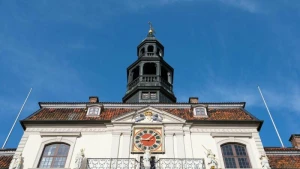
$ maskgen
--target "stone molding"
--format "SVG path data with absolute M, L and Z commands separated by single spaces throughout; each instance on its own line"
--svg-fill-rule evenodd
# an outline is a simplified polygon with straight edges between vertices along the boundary
M 35 132 L 101 132 L 112 131 L 112 129 L 104 128 L 27 128 L 26 131 Z
M 257 132 L 256 129 L 223 129 L 225 128 L 221 129 L 222 128 L 217 129 L 209 128 L 205 129 L 201 128 L 192 128 L 189 130 L 193 133 L 206 133 L 221 132 L 239 132 L 243 133 L 246 132 L 250 132 L 252 133 Z
M 50 168 L 53 169 L 72 169 L 70 168 Z M 39 168 L 28 168 L 31 169 L 41 169 Z
M 86 108 L 87 104 L 90 104 L 88 103 L 62 103 L 64 104 L 57 103 L 53 102 L 55 103 L 42 103 L 40 104 L 41 108 Z M 145 107 L 150 105 L 148 104 L 130 104 L 114 103 L 116 104 L 110 103 L 100 103 L 102 102 L 98 103 L 101 104 L 105 107 L 103 108 L 134 108 L 139 109 Z M 210 103 L 198 103 L 200 104 L 207 105 L 209 109 L 210 108 L 243 108 L 244 104 L 242 103 L 214 103 L 216 104 Z M 157 104 L 153 103 L 155 104 L 150 104 L 151 106 L 159 108 L 191 108 L 192 105 L 195 105 L 193 104 L 178 103 L 174 104 Z
M 265 151 L 266 153 L 266 155 L 275 155 L 273 156 L 280 155 L 300 155 L 300 152 L 290 151 L 274 151 L 268 152 L 270 151 Z
M 81 133 L 79 132 L 40 132 L 41 137 L 47 137 L 60 136 L 69 137 L 67 136 L 72 137 L 80 137 L 81 135 Z
M 252 133 L 247 133 L 233 132 L 223 133 L 225 132 L 221 133 L 211 133 L 211 136 L 214 137 L 247 137 L 251 138 L 252 137 Z

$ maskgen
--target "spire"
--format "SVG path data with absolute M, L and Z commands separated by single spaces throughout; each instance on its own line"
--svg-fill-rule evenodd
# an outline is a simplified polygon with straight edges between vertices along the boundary
M 149 29 L 147 37 L 156 37 L 154 36 L 155 32 L 154 27 L 153 29 L 152 24 L 150 21 L 148 23 L 150 27 L 150 29 Z

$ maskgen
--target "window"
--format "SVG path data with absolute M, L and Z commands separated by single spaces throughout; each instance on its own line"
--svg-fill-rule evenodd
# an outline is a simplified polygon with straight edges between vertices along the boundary
M 207 116 L 206 109 L 205 107 L 196 107 L 195 109 L 194 107 L 194 112 L 195 116 Z
M 149 45 L 147 49 L 149 53 L 150 52 L 153 52 L 154 51 L 154 47 L 151 45 Z
M 39 163 L 38 168 L 64 168 L 69 150 L 70 146 L 66 144 L 62 143 L 54 143 L 56 144 L 52 144 L 45 146 L 42 156 Z
M 225 165 L 225 168 L 251 168 L 250 161 L 247 153 L 246 146 L 240 144 L 236 144 L 232 143 L 233 144 L 226 144 L 221 146 L 222 152 L 223 157 Z
M 141 54 L 142 57 L 145 53 L 145 48 L 142 48 L 140 52 Z
M 149 99 L 149 93 L 147 92 L 143 92 L 142 95 L 142 99 Z
M 151 100 L 152 99 L 156 99 L 156 92 L 151 92 L 150 95 Z
M 142 99 L 153 99 L 151 100 L 157 99 L 157 93 L 155 92 L 142 92 Z
M 87 116 L 99 116 L 100 114 L 101 108 L 99 107 L 91 107 L 88 109 Z

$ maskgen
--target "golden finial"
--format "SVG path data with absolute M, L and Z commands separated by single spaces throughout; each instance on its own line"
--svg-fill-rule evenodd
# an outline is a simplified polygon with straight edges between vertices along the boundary
M 150 27 L 149 31 L 148 32 L 148 36 L 153 37 L 155 33 L 155 31 L 153 27 L 151 22 L 149 21 L 148 23 Z

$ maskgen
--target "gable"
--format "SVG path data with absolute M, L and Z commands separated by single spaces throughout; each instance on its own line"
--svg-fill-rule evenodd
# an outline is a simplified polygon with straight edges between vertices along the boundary
M 166 111 L 161 110 L 151 106 L 148 106 L 148 107 L 133 111 L 112 119 L 112 123 L 118 123 L 122 122 L 131 123 L 185 123 L 186 120 L 181 118 Z

